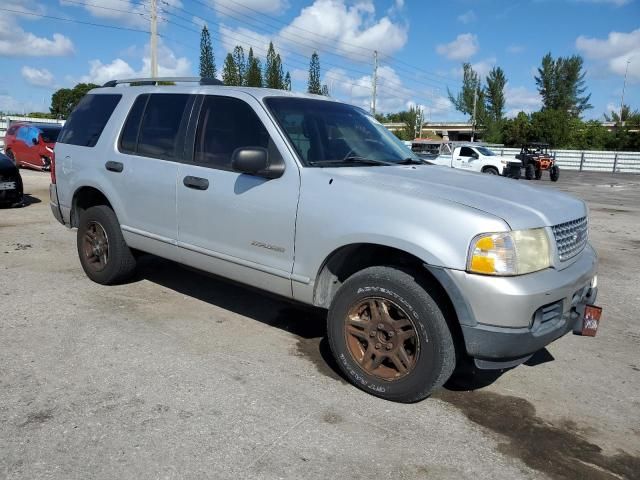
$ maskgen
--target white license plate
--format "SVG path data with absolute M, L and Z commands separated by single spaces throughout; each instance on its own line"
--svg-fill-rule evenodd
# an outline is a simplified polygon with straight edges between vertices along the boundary
M 16 182 L 0 182 L 0 191 L 3 190 L 15 190 L 16 188 Z

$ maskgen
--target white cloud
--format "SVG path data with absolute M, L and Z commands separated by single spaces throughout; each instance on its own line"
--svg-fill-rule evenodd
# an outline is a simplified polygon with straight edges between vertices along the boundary
M 526 113 L 531 113 L 538 110 L 541 107 L 542 101 L 537 91 L 532 91 L 524 87 L 511 87 L 508 83 L 505 89 L 505 95 L 506 117 L 515 117 L 520 111 L 524 111 Z
M 471 64 L 472 69 L 479 75 L 480 79 L 484 82 L 485 77 L 489 74 L 490 70 L 496 65 L 497 59 L 494 57 L 490 57 Z M 463 67 L 456 67 L 451 70 L 451 76 L 458 78 L 462 78 L 464 71 Z
M 0 94 L 0 112 L 21 114 L 35 112 L 48 111 L 48 106 L 47 102 L 48 98 L 43 98 L 43 103 L 37 103 L 31 100 L 25 101 L 19 100 L 9 95 L 4 94 Z
M 473 22 L 478 18 L 473 10 L 468 10 L 468 11 L 458 16 L 457 19 L 464 24 L 468 24 Z
M 32 57 L 41 56 L 64 56 L 72 54 L 75 50 L 72 41 L 67 37 L 59 33 L 54 33 L 51 38 L 41 37 L 26 31 L 18 25 L 19 19 L 30 19 L 35 18 L 17 13 L 0 11 L 0 56 L 28 56 Z M 9 9 L 18 11 L 41 13 L 45 10 L 40 6 L 28 1 L 20 4 L 2 4 Z
M 97 59 L 89 62 L 90 69 L 88 74 L 81 77 L 80 82 L 92 82 L 100 85 L 110 80 L 129 78 L 150 77 L 150 65 L 149 46 L 147 45 L 141 67 L 137 70 L 128 63 L 120 58 L 115 59 L 109 63 L 104 63 Z M 160 43 L 158 54 L 158 75 L 162 77 L 172 77 L 189 76 L 191 73 L 191 63 L 186 57 L 177 57 L 172 50 Z
M 209 2 L 219 15 L 223 16 L 227 15 L 234 16 L 241 14 L 247 14 L 251 15 L 255 11 L 266 13 L 277 14 L 283 13 L 289 6 L 288 0 L 209 0 Z
M 27 66 L 23 66 L 21 70 L 21 74 L 25 81 L 31 85 L 43 87 L 48 87 L 52 86 L 54 82 L 54 78 L 52 73 L 48 70 L 44 68 L 40 69 L 32 67 Z
M 512 44 L 507 47 L 507 52 L 513 54 L 517 54 L 521 53 L 525 50 L 524 46 L 516 44 Z
M 479 50 L 479 46 L 477 36 L 469 33 L 459 35 L 452 42 L 445 44 L 439 44 L 436 48 L 437 53 L 446 57 L 451 60 L 458 60 L 462 61 L 467 60 L 475 54 Z
M 424 108 L 426 119 L 445 115 L 452 110 L 452 105 L 446 97 L 406 86 L 394 69 L 388 66 L 383 66 L 378 69 L 378 81 L 376 111 L 385 113 L 406 110 L 412 106 L 418 105 Z M 355 78 L 349 76 L 345 70 L 338 68 L 332 68 L 326 72 L 323 78 L 323 83 L 327 84 L 332 97 L 345 101 L 369 110 L 371 106 L 372 96 L 372 78 L 368 74 Z
M 150 20 L 150 0 L 144 0 L 137 2 L 130 0 L 101 0 L 97 2 L 94 0 L 74 0 L 73 3 L 64 0 L 60 0 L 60 5 L 67 7 L 82 7 L 94 17 L 115 20 L 131 26 L 144 27 L 148 28 Z M 183 3 L 179 0 L 163 0 L 158 2 L 159 18 L 158 22 L 161 24 L 165 21 L 162 14 L 163 10 L 170 12 L 174 11 L 171 7 L 182 7 Z
M 294 51 L 309 56 L 314 50 L 323 51 L 333 51 L 347 56 L 356 61 L 371 61 L 370 55 L 373 50 L 378 50 L 381 56 L 394 54 L 407 43 L 407 27 L 393 22 L 387 15 L 376 19 L 374 3 L 363 1 L 347 7 L 346 0 L 315 0 L 313 4 L 304 8 L 292 22 L 273 35 L 263 35 L 244 27 L 231 28 L 221 23 L 220 32 L 225 47 L 229 52 L 237 43 L 245 48 L 250 45 L 265 51 L 270 39 L 277 48 Z
M 623 76 L 627 67 L 627 62 L 631 60 L 628 67 L 628 78 L 633 81 L 640 81 L 640 28 L 628 33 L 622 32 L 610 32 L 606 39 L 591 38 L 584 36 L 578 37 L 576 41 L 576 48 L 584 54 L 587 59 L 594 60 L 597 64 L 604 64 L 610 73 Z

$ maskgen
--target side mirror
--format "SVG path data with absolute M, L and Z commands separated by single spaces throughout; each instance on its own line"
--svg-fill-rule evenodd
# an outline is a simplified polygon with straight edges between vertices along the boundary
M 231 167 L 234 171 L 250 175 L 258 176 L 271 179 L 278 178 L 284 173 L 284 165 L 271 165 L 267 149 L 260 147 L 243 147 L 235 150 L 232 155 Z
M 39 139 L 37 138 L 33 138 L 32 141 L 33 145 L 38 145 L 39 143 Z
M 475 152 L 472 154 L 472 158 L 477 159 L 479 158 L 479 154 Z

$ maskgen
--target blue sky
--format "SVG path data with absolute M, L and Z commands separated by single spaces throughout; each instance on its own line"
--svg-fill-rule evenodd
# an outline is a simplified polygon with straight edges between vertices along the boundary
M 294 90 L 305 90 L 309 55 L 314 49 L 319 51 L 323 78 L 332 96 L 364 106 L 370 105 L 373 50 L 380 51 L 378 110 L 395 112 L 415 103 L 424 106 L 428 120 L 457 120 L 465 117 L 453 109 L 446 97 L 447 87 L 456 92 L 460 85 L 462 61 L 470 61 L 483 76 L 496 64 L 507 72 L 507 113 L 538 110 L 540 102 L 533 77 L 543 55 L 549 51 L 555 56 L 579 54 L 585 58 L 588 88 L 594 108 L 586 113 L 586 118 L 601 118 L 604 112 L 619 107 L 626 61 L 630 59 L 625 102 L 640 110 L 640 0 L 457 0 L 441 1 L 419 0 L 160 0 L 160 75 L 197 75 L 199 48 L 199 30 L 205 22 L 211 31 L 219 71 L 225 54 L 238 43 L 263 55 L 269 40 L 273 40 L 293 78 Z M 53 90 L 71 86 L 80 81 L 104 82 L 109 79 L 149 74 L 149 34 L 137 31 L 149 29 L 149 0 L 4 0 L 0 7 L 0 110 L 22 111 L 47 110 Z M 74 23 L 78 21 L 119 27 L 113 29 Z M 68 22 L 42 16 L 65 18 Z

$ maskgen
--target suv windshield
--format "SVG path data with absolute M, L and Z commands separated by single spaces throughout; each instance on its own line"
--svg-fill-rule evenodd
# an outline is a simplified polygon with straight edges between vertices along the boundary
M 301 98 L 269 97 L 265 102 L 295 148 L 304 166 L 343 166 L 392 165 L 424 162 L 374 118 L 363 110 L 357 107 L 336 102 Z
M 484 147 L 475 147 L 477 151 L 481 153 L 484 156 L 496 156 L 496 154 L 492 151 Z
M 55 143 L 61 130 L 61 128 L 40 128 L 41 132 L 42 138 L 45 143 Z

